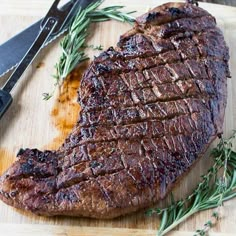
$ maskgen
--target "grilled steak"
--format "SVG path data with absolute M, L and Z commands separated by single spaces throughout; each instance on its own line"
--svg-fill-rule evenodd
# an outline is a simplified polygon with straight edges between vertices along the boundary
M 201 157 L 212 142 L 222 131 L 226 100 L 226 88 L 229 71 L 228 67 L 229 53 L 222 34 L 216 26 L 215 18 L 206 11 L 191 4 L 175 3 L 167 3 L 137 18 L 134 28 L 121 37 L 116 48 L 110 48 L 95 59 L 84 74 L 79 91 L 79 100 L 81 110 L 78 122 L 60 149 L 56 151 L 20 150 L 18 154 L 18 160 L 7 170 L 0 180 L 0 198 L 7 204 L 42 215 L 68 215 L 98 218 L 112 218 L 150 206 L 163 199 L 185 172 Z

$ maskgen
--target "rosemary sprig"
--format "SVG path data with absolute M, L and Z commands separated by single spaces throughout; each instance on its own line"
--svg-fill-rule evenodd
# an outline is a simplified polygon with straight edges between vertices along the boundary
M 202 181 L 193 192 L 193 193 L 183 200 L 180 200 L 176 202 L 172 200 L 171 206 L 163 209 L 158 208 L 156 209 L 152 209 L 147 212 L 150 215 L 154 214 L 158 214 L 161 218 L 161 223 L 157 235 L 160 236 L 164 235 L 188 218 L 197 212 L 205 210 L 222 206 L 223 202 L 228 200 L 236 196 L 236 153 L 232 149 L 232 142 L 236 136 L 236 131 L 230 139 L 221 139 L 221 142 L 213 149 L 212 154 L 214 158 L 215 162 L 213 166 L 208 171 L 206 175 L 202 176 Z M 208 221 L 205 226 L 202 230 L 197 230 L 195 235 L 206 235 L 206 232 L 213 226 L 212 221 Z M 212 217 L 219 220 L 219 214 L 216 210 Z M 223 167 L 223 177 L 218 177 L 219 172 Z
M 55 87 L 60 85 L 65 77 L 80 63 L 89 58 L 88 57 L 85 52 L 86 46 L 85 42 L 87 37 L 89 33 L 88 31 L 89 27 L 92 22 L 98 22 L 107 21 L 113 19 L 118 21 L 132 23 L 135 19 L 131 16 L 132 12 L 125 13 L 120 11 L 124 6 L 114 6 L 106 7 L 102 9 L 97 9 L 103 1 L 101 0 L 91 4 L 83 10 L 79 9 L 70 26 L 67 34 L 60 43 L 60 46 L 62 50 L 62 53 L 58 63 L 55 65 L 56 71 L 56 75 L 52 77 L 54 77 L 56 81 L 55 83 Z M 47 100 L 54 95 L 55 88 L 52 93 L 43 93 L 44 100 Z M 95 49 L 101 50 L 101 47 Z

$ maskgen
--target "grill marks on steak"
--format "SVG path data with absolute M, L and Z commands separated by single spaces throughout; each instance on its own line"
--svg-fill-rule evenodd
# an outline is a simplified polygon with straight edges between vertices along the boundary
M 159 85 L 160 90 L 168 86 L 176 90 L 181 82 L 179 81 L 190 79 L 193 77 L 197 85 L 200 83 L 195 79 L 208 79 L 207 71 L 211 72 L 217 65 L 213 65 L 221 60 L 210 57 L 208 60 L 212 62 L 210 65 L 206 58 L 195 61 L 191 58 L 187 61 L 170 64 L 169 63 L 164 65 L 156 66 L 155 61 L 153 63 L 153 67 L 148 69 L 142 68 L 142 70 L 135 70 L 120 74 L 119 76 L 115 75 L 110 78 L 102 76 L 96 77 L 96 75 L 90 75 L 92 80 L 85 82 L 90 84 L 83 84 L 88 92 L 80 96 L 81 105 L 87 109 L 99 109 L 100 106 L 119 106 L 119 101 L 117 97 L 118 105 L 112 95 L 120 95 L 121 99 L 124 96 L 126 97 L 122 100 L 131 106 L 132 100 L 134 104 L 139 101 L 138 97 L 133 90 L 136 88 L 141 88 L 144 90 L 147 88 L 155 89 Z M 208 83 L 207 89 L 212 82 L 203 81 L 201 84 Z M 128 92 L 132 92 L 133 97 L 126 96 Z M 223 73 L 228 73 L 228 69 L 226 67 Z M 223 53 L 221 59 L 227 57 Z M 209 54 L 213 54 L 211 49 Z M 174 81 L 177 84 L 173 85 Z M 160 94 L 156 93 L 157 97 Z M 185 94 L 185 91 L 181 92 Z M 110 68 L 114 69 L 112 66 Z M 214 78 L 212 78 L 213 82 Z
M 229 75 L 228 63 L 229 53 L 222 34 L 215 24 L 215 19 L 205 11 L 190 4 L 170 3 L 161 6 L 138 18 L 134 28 L 122 36 L 116 49 L 110 48 L 94 60 L 84 75 L 79 92 L 79 100 L 82 109 L 78 123 L 61 148 L 57 151 L 20 150 L 17 161 L 0 179 L 0 198 L 10 205 L 44 215 L 74 215 L 101 218 L 111 218 L 152 205 L 164 197 L 181 175 L 189 169 L 198 157 L 202 156 L 209 144 L 221 133 L 226 103 L 226 80 Z

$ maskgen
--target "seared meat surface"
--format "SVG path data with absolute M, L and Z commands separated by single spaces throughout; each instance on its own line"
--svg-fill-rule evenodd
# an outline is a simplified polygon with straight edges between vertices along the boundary
M 84 74 L 79 91 L 79 101 L 81 108 L 78 123 L 58 151 L 20 150 L 17 161 L 4 173 L 0 180 L 0 199 L 10 205 L 42 215 L 68 215 L 98 218 L 112 218 L 150 206 L 162 200 L 183 174 L 189 170 L 195 161 L 201 157 L 212 142 L 222 131 L 227 92 L 227 85 L 229 52 L 221 32 L 216 26 L 215 18 L 206 11 L 191 4 L 169 3 L 154 9 L 138 18 L 133 28 L 120 38 L 116 48 L 110 48 L 95 59 Z

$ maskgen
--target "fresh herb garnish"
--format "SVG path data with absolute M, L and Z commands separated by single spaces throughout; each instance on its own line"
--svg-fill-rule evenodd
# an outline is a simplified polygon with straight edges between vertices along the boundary
M 48 100 L 53 96 L 53 93 L 43 93 L 42 96 L 43 96 L 43 100 L 47 101 Z
M 204 225 L 205 226 L 201 229 L 196 230 L 195 234 L 193 235 L 196 236 L 203 236 L 207 235 L 207 234 L 209 231 L 220 219 L 219 213 L 216 211 L 214 211 L 211 217 L 212 217 L 212 219 L 207 221 Z
M 67 34 L 62 40 L 60 44 L 62 50 L 62 54 L 58 62 L 55 66 L 56 70 L 56 75 L 52 77 L 56 79 L 55 86 L 59 86 L 62 82 L 73 69 L 80 63 L 89 58 L 88 57 L 85 52 L 86 46 L 85 42 L 87 37 L 89 33 L 88 31 L 89 27 L 92 22 L 98 22 L 107 21 L 113 19 L 118 21 L 131 23 L 135 20 L 130 14 L 135 12 L 131 12 L 125 13 L 120 11 L 124 6 L 114 6 L 106 7 L 101 9 L 97 9 L 103 1 L 101 0 L 91 4 L 83 10 L 79 9 L 77 14 L 72 21 Z M 51 93 L 44 93 L 44 99 L 47 100 L 52 96 L 55 90 Z M 101 50 L 103 47 L 96 47 L 97 50 Z
M 204 228 L 196 231 L 195 235 L 200 235 L 202 236 L 207 235 L 208 230 L 219 220 L 220 216 L 220 210 L 223 206 L 223 202 L 228 200 L 236 196 L 236 153 L 232 149 L 232 142 L 236 136 L 236 131 L 233 135 L 230 139 L 221 139 L 220 143 L 213 150 L 211 154 L 214 158 L 214 164 L 208 171 L 206 175 L 202 176 L 202 182 L 198 184 L 197 188 L 193 192 L 193 193 L 183 200 L 174 201 L 172 197 L 172 204 L 166 208 L 162 209 L 158 208 L 149 210 L 148 215 L 156 214 L 161 217 L 161 221 L 159 229 L 157 233 L 158 236 L 163 236 L 174 228 L 181 223 L 194 214 L 201 211 L 213 208 L 218 208 L 213 212 L 212 217 L 215 222 L 209 220 L 204 226 Z M 219 178 L 219 173 L 223 168 L 223 176 Z
M 87 45 L 86 48 L 90 48 L 94 50 L 97 50 L 102 51 L 103 50 L 103 46 L 101 45 L 96 46 L 94 45 Z

